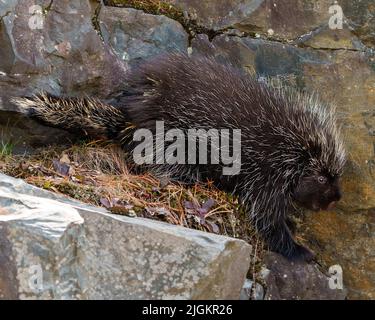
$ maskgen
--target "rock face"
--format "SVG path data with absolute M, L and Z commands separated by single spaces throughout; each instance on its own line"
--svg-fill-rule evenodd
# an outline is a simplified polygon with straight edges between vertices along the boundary
M 335 284 L 334 279 L 327 275 L 321 272 L 315 264 L 295 264 L 288 261 L 280 255 L 274 253 L 270 253 L 264 258 L 268 269 L 263 271 L 265 282 L 267 287 L 267 291 L 264 300 L 279 300 L 283 299 L 288 300 L 342 300 L 346 298 L 346 290 L 341 286 L 341 282 Z
M 86 94 L 104 96 L 119 84 L 127 68 L 108 47 L 104 46 L 91 21 L 93 7 L 88 0 L 73 2 L 65 0 L 57 1 L 38 1 L 31 0 L 21 1 L 12 0 L 0 2 L 0 40 L 1 44 L 0 53 L 0 116 L 7 119 L 0 124 L 0 129 L 9 140 L 20 146 L 24 145 L 27 150 L 41 144 L 47 144 L 59 141 L 67 141 L 66 136 L 60 131 L 41 128 L 35 124 L 22 118 L 3 113 L 1 110 L 14 111 L 14 106 L 10 105 L 8 101 L 11 96 L 29 95 L 41 90 L 47 91 L 54 94 L 67 94 L 71 95 Z M 43 9 L 45 14 L 33 14 L 35 10 Z
M 136 64 L 147 58 L 154 57 L 164 52 L 187 52 L 188 42 L 188 36 L 182 26 L 177 22 L 164 16 L 159 16 L 146 14 L 141 11 L 133 9 L 108 7 L 101 8 L 99 17 L 101 32 L 105 41 L 123 61 L 131 65 Z
M 344 0 L 339 2 L 340 8 L 336 7 L 334 1 L 328 0 L 309 1 L 301 0 L 292 1 L 286 0 L 269 1 L 265 0 L 208 0 L 204 1 L 196 0 L 169 0 L 172 4 L 184 11 L 200 25 L 212 30 L 221 31 L 233 28 L 246 33 L 257 33 L 264 36 L 270 36 L 274 39 L 290 42 L 307 42 L 314 37 L 314 43 L 327 44 L 327 48 L 335 47 L 339 44 L 343 47 L 350 42 L 351 38 L 350 34 L 359 38 L 364 45 L 375 45 L 375 9 L 371 0 L 357 1 Z M 330 30 L 328 23 L 337 12 L 342 12 L 344 17 L 343 22 L 345 29 L 336 31 Z
M 72 94 L 84 93 L 104 95 L 117 86 L 122 74 L 126 71 L 126 66 L 118 60 L 111 50 L 103 44 L 92 22 L 92 10 L 96 9 L 88 0 L 76 2 L 64 0 L 55 2 L 43 1 L 17 1 L 13 0 L 0 3 L 1 29 L 0 39 L 2 44 L 0 67 L 1 75 L 0 87 L 3 99 L 10 95 L 21 94 L 28 94 L 43 89 L 56 94 L 67 93 Z M 44 10 L 43 14 L 37 14 L 40 8 Z
M 15 96 L 30 95 L 42 90 L 57 95 L 89 95 L 103 97 L 125 85 L 125 76 L 129 67 L 146 58 L 171 50 L 187 51 L 188 36 L 179 23 L 166 17 L 150 15 L 137 10 L 105 7 L 99 10 L 97 1 L 36 1 L 32 0 L 22 1 L 13 0 L 0 2 L 0 95 L 0 115 L 4 120 L 0 120 L 0 128 L 5 138 L 18 145 L 19 152 L 28 151 L 41 145 L 67 141 L 72 138 L 61 131 L 43 127 L 21 117 L 2 111 L 17 111 L 9 102 L 10 97 Z M 44 14 L 37 14 L 41 9 Z
M 306 229 L 303 235 L 319 254 L 326 265 L 339 264 L 343 269 L 343 273 L 344 283 L 349 290 L 348 295 L 349 299 L 374 299 L 375 295 L 375 264 L 374 260 L 375 236 L 375 210 L 370 210 L 354 212 L 325 212 L 314 214 L 308 214 L 306 221 Z
M 243 287 L 241 291 L 240 300 L 263 300 L 264 298 L 264 290 L 263 286 L 258 283 L 254 283 L 254 281 L 247 279 L 246 279 Z
M 157 222 L 150 220 L 111 215 L 100 209 L 87 206 L 30 186 L 19 180 L 0 175 L 0 298 L 5 299 L 238 299 L 249 267 L 251 247 L 243 241 L 214 235 Z

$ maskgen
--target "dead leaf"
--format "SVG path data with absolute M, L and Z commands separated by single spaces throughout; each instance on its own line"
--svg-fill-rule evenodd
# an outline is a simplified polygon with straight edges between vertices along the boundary
M 220 231 L 219 227 L 214 223 L 209 221 L 206 221 L 205 225 L 209 228 L 209 231 L 214 233 L 218 234 Z
M 210 199 L 201 205 L 195 202 L 185 201 L 184 204 L 185 209 L 190 213 L 198 216 L 202 219 L 204 219 L 207 214 L 215 204 L 215 201 L 212 199 Z
M 55 172 L 63 176 L 68 176 L 70 175 L 70 171 L 71 167 L 68 164 L 60 162 L 59 160 L 53 160 L 53 165 Z
M 68 155 L 65 153 L 63 153 L 62 156 L 59 161 L 62 163 L 68 164 L 68 166 L 71 162 Z
M 123 206 L 114 206 L 109 209 L 111 213 L 117 214 L 119 215 L 123 215 L 131 217 L 137 217 L 137 216 L 136 212 L 132 209 L 127 208 L 129 207 Z
M 206 211 L 207 214 L 211 209 L 214 205 L 215 207 L 215 200 L 211 199 L 208 199 L 204 204 L 203 202 L 202 209 Z

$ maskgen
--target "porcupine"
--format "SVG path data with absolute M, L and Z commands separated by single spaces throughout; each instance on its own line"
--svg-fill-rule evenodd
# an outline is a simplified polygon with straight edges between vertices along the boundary
M 241 170 L 237 175 L 227 176 L 222 175 L 223 163 L 213 164 L 179 165 L 159 164 L 148 165 L 147 169 L 180 180 L 212 180 L 219 187 L 238 196 L 257 230 L 271 250 L 279 253 L 292 260 L 312 260 L 315 254 L 295 241 L 288 225 L 288 213 L 295 204 L 314 211 L 331 208 L 342 197 L 339 182 L 345 162 L 345 154 L 333 108 L 319 101 L 316 95 L 292 90 L 282 86 L 276 87 L 260 81 L 245 72 L 230 65 L 217 62 L 214 58 L 203 56 L 190 57 L 180 53 L 172 53 L 150 60 L 131 72 L 123 89 L 112 96 L 111 103 L 106 103 L 93 98 L 65 98 L 42 94 L 29 98 L 14 98 L 13 102 L 33 117 L 51 126 L 82 132 L 91 136 L 103 136 L 119 142 L 130 154 L 136 145 L 131 138 L 136 129 L 145 128 L 155 132 L 156 121 L 164 121 L 165 130 L 179 128 L 185 131 L 191 128 L 208 130 L 212 128 L 241 129 Z

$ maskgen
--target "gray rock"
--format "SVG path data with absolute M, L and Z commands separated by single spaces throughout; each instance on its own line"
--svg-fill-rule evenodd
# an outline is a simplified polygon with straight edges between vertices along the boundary
M 243 241 L 196 231 L 151 220 L 112 215 L 100 209 L 82 204 L 31 186 L 19 180 L 0 175 L 0 298 L 5 299 L 238 299 L 249 265 L 251 247 Z
M 257 283 L 256 283 L 254 292 L 253 296 L 253 300 L 263 300 L 265 295 L 263 286 L 261 284 Z
M 48 1 L 38 1 L 36 4 L 46 11 L 43 15 L 33 14 L 32 8 L 36 2 L 32 0 L 14 1 L 9 4 L 0 4 L 0 12 L 7 12 L 1 21 L 2 29 L 0 39 L 3 44 L 0 63 L 1 79 L 0 84 L 7 86 L 6 90 L 0 90 L 2 97 L 17 94 L 29 94 L 41 89 L 58 94 L 62 93 L 73 94 L 83 93 L 104 96 L 116 87 L 126 70 L 126 65 L 117 59 L 115 54 L 102 42 L 92 22 L 92 10 L 94 9 L 88 0 L 77 2 L 73 2 L 66 0 L 52 2 L 50 7 Z M 34 22 L 41 20 L 41 24 Z
M 195 0 L 171 0 L 174 5 L 189 14 L 191 19 L 200 25 L 213 30 L 225 30 L 229 28 L 234 28 L 249 34 L 257 34 L 263 37 L 280 41 L 302 43 L 309 45 L 330 48 L 351 48 L 360 46 L 358 39 L 368 46 L 375 46 L 375 10 L 372 0 L 357 1 L 345 0 L 339 2 L 343 13 L 343 29 L 329 29 L 330 18 L 334 15 L 328 12 L 334 1 L 321 0 L 315 1 L 299 0 L 295 1 L 283 0 L 274 1 L 258 0 L 209 0 L 205 1 Z
M 266 256 L 264 261 L 269 271 L 265 273 L 266 291 L 265 300 L 342 300 L 346 298 L 346 289 L 330 289 L 329 277 L 321 272 L 315 264 L 298 263 L 294 263 L 275 253 L 270 253 Z
M 0 116 L 5 124 L 0 124 L 2 132 L 2 139 L 8 139 L 19 146 L 19 150 L 32 148 L 38 145 L 49 144 L 58 141 L 67 141 L 68 136 L 63 132 L 41 127 L 37 124 L 3 111 L 17 111 L 13 105 L 9 103 L 9 98 L 15 96 L 27 96 L 42 90 L 55 94 L 79 95 L 86 94 L 104 97 L 117 88 L 122 84 L 128 66 L 119 59 L 101 40 L 91 21 L 94 7 L 88 0 L 76 2 L 65 0 L 51 2 L 49 8 L 50 1 L 36 1 L 32 0 L 20 1 L 13 1 L 0 2 L 0 40 L 1 44 L 0 53 Z M 31 10 L 33 5 L 38 5 L 46 11 L 43 15 L 33 15 Z M 34 25 L 35 19 L 40 19 L 43 23 Z
M 263 300 L 264 298 L 264 290 L 263 286 L 258 283 L 255 283 L 255 288 L 253 288 L 254 284 L 253 280 L 247 279 L 246 279 L 242 289 L 241 291 L 240 300 Z
M 188 13 L 188 14 L 192 20 L 196 21 L 196 23 L 209 29 L 217 30 L 226 28 L 235 25 L 247 17 L 249 17 L 261 6 L 264 1 L 262 0 L 218 0 L 208 0 L 204 1 L 196 0 L 171 0 L 170 2 L 180 9 Z
M 66 132 L 66 131 L 41 125 L 41 124 L 22 115 L 14 112 L 0 111 L 0 142 L 5 143 L 11 143 L 14 147 L 11 154 L 23 154 L 27 153 L 29 154 L 34 152 L 36 148 L 42 147 L 46 145 L 70 143 L 76 139 L 73 135 Z
M 44 127 L 32 121 L 11 113 L 6 113 L 2 111 L 16 111 L 15 106 L 9 103 L 9 99 L 14 96 L 27 96 L 43 90 L 56 95 L 85 95 L 105 97 L 125 85 L 125 78 L 129 63 L 134 64 L 163 52 L 178 51 L 187 51 L 188 37 L 182 26 L 177 22 L 166 17 L 151 15 L 132 9 L 103 7 L 100 12 L 100 30 L 96 30 L 92 20 L 97 3 L 86 0 L 77 2 L 65 0 L 52 2 L 46 1 L 13 1 L 0 2 L 0 41 L 2 45 L 0 49 L 0 107 L 2 139 L 17 145 L 16 152 L 33 151 L 34 147 L 72 140 L 72 136 L 62 131 Z M 30 11 L 33 5 L 39 5 L 44 11 L 43 15 L 33 15 Z M 38 25 L 38 20 L 43 23 Z
M 253 285 L 253 281 L 249 279 L 246 279 L 242 289 L 241 288 L 240 300 L 250 300 L 251 298 L 251 293 Z
M 103 7 L 99 14 L 101 32 L 103 36 L 105 43 L 112 47 L 121 60 L 132 65 L 140 62 L 148 58 L 156 56 L 164 52 L 187 52 L 188 42 L 188 36 L 181 25 L 177 22 L 164 16 L 147 14 L 139 10 L 125 8 Z

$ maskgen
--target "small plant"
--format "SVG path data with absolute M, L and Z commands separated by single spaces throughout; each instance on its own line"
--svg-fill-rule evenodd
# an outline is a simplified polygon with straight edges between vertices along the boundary
M 12 142 L 6 141 L 2 141 L 1 139 L 0 144 L 0 157 L 4 157 L 12 155 L 14 147 L 14 144 Z

